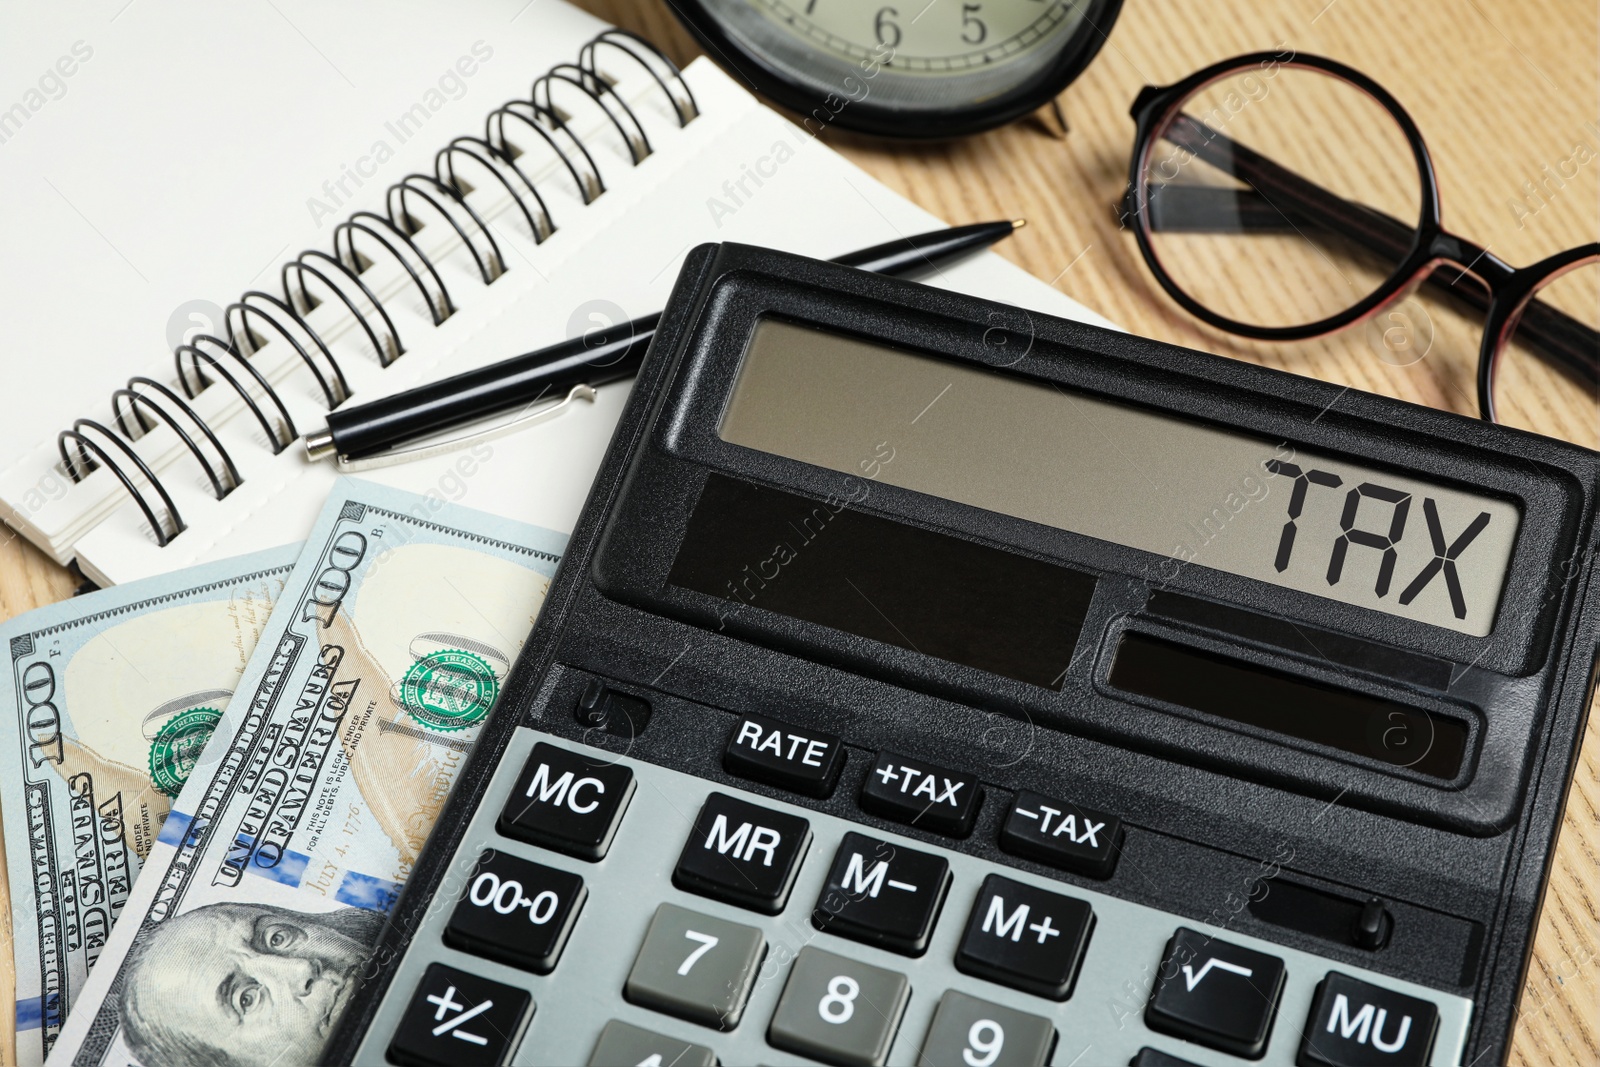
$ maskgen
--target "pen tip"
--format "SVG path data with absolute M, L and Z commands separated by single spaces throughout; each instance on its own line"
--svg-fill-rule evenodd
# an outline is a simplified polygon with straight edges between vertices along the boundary
M 1028 220 L 1021 218 L 1012 220 L 1011 224 L 1014 230 L 1020 229 L 1026 226 Z

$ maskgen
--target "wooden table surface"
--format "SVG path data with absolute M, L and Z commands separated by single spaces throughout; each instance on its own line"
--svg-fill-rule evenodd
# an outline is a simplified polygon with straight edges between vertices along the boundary
M 1429 347 L 1415 363 L 1395 358 L 1375 329 L 1358 328 L 1322 341 L 1275 347 L 1246 343 L 1200 326 L 1156 290 L 1128 233 L 1119 229 L 1113 210 L 1125 182 L 1132 129 L 1126 111 L 1139 86 L 1170 83 L 1211 62 L 1247 51 L 1290 49 L 1339 59 L 1373 76 L 1400 100 L 1424 132 L 1439 174 L 1446 225 L 1518 265 L 1600 236 L 1600 12 L 1593 0 L 1285 0 L 1129 0 L 1097 61 L 1060 99 L 1072 132 L 1060 139 L 1040 116 L 985 135 L 940 145 L 885 145 L 827 131 L 826 141 L 892 188 L 951 222 L 1021 216 L 1030 225 L 998 250 L 1036 275 L 1136 333 L 1470 414 L 1477 339 L 1472 326 L 1423 296 L 1384 326 L 1413 331 L 1401 341 Z M 1589 1067 L 1600 1063 L 1600 716 L 1592 716 L 1555 857 L 1510 1059 L 1513 1064 Z M 0 547 L 0 619 L 68 596 L 75 581 L 18 537 Z M 1519 423 L 1596 447 L 1600 422 L 1593 398 L 1544 388 L 1527 391 L 1511 414 Z M 580 6 L 659 41 L 682 63 L 699 53 L 661 0 L 578 0 Z M 11 1003 L 9 950 L 0 969 L 0 1004 Z M 1576 158 L 1578 173 L 1558 186 L 1546 177 Z M 3 1012 L 0 1043 L 9 1063 L 11 1014 Z

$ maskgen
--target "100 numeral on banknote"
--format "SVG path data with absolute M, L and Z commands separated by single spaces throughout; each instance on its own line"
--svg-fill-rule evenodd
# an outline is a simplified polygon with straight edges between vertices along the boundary
M 341 481 L 311 534 L 216 733 L 175 803 L 119 924 L 58 1040 L 51 1062 L 165 1065 L 308 1063 L 316 1059 L 534 620 L 566 541 L 562 535 L 363 482 Z

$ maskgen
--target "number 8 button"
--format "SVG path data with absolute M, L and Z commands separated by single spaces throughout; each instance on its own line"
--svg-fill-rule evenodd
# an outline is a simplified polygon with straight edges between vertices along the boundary
M 911 991 L 905 976 L 808 946 L 798 953 L 769 1029 L 768 1039 L 775 1047 L 840 1067 L 880 1067 L 886 1060 Z

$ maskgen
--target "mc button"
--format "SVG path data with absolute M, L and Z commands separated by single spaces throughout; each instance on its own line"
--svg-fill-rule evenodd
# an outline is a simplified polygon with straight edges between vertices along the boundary
M 636 783 L 630 768 L 616 763 L 605 763 L 542 742 L 535 746 L 499 819 L 499 831 L 508 836 L 590 861 L 604 858 Z

